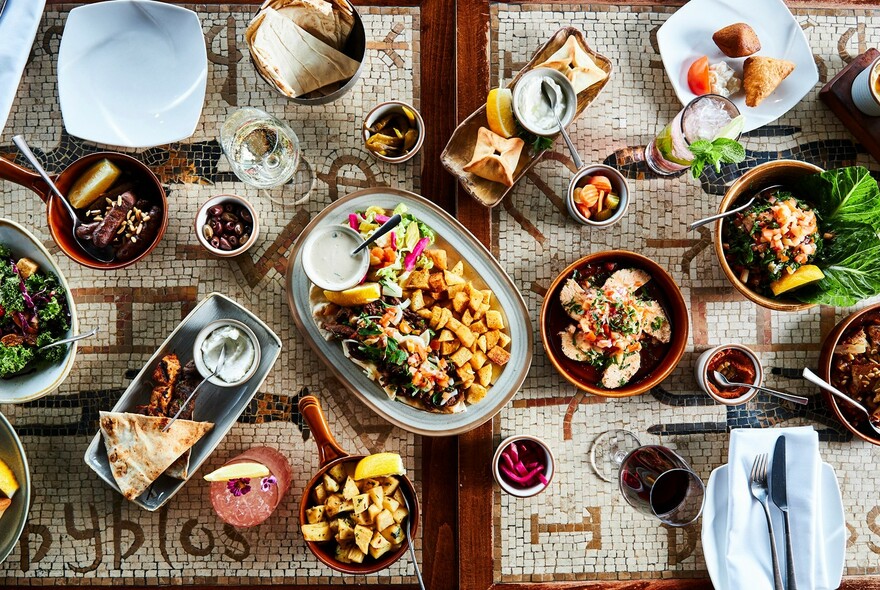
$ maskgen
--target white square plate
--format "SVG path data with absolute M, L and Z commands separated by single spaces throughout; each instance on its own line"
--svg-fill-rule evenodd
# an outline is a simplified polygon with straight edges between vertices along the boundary
M 722 53 L 711 38 L 714 33 L 725 26 L 740 22 L 749 24 L 759 37 L 761 48 L 755 55 L 787 60 L 796 64 L 796 68 L 780 85 L 774 93 L 754 108 L 745 105 L 745 93 L 741 90 L 730 98 L 745 117 L 744 132 L 751 131 L 774 121 L 794 107 L 818 82 L 818 72 L 811 49 L 799 24 L 781 0 L 691 0 L 671 16 L 658 30 L 657 39 L 663 64 L 679 100 L 684 106 L 697 96 L 689 90 L 686 75 L 691 64 L 701 56 L 708 56 L 710 64 L 725 60 L 736 72 L 741 79 L 744 58 L 729 58 Z
M 140 148 L 164 144 L 184 139 L 192 135 L 198 123 L 204 102 L 207 77 L 207 53 L 200 20 L 193 11 L 149 0 L 112 0 L 75 8 L 70 13 L 61 39 L 58 60 L 58 80 L 60 104 L 65 127 L 70 134 L 91 141 L 118 146 Z

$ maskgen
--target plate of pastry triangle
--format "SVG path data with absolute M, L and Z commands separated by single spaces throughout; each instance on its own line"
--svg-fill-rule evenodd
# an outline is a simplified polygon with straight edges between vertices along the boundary
M 177 493 L 213 451 L 247 407 L 270 371 L 280 352 L 282 342 L 261 320 L 236 302 L 218 293 L 212 293 L 194 308 L 149 359 L 110 412 L 99 412 L 99 430 L 86 452 L 85 461 L 103 480 L 129 500 L 150 511 L 158 509 Z M 229 381 L 235 385 L 226 385 L 221 378 L 236 362 L 250 363 L 247 369 L 250 376 L 241 382 Z M 243 326 L 242 337 L 251 340 L 237 347 L 220 339 L 232 333 L 222 326 L 213 331 L 212 326 L 226 323 L 232 326 Z M 217 342 L 222 342 L 223 357 L 210 366 L 211 351 Z M 260 353 L 247 355 L 248 346 Z M 218 376 L 206 379 L 214 368 Z M 200 358 L 196 360 L 196 350 L 201 350 Z M 211 334 L 203 337 L 206 327 Z

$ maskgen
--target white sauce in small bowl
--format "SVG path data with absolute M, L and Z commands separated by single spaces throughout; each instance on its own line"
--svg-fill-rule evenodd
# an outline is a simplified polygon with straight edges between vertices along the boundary
M 567 106 L 566 99 L 561 87 L 548 76 L 531 76 L 521 82 L 522 88 L 517 91 L 517 113 L 524 119 L 523 123 L 530 128 L 548 135 L 559 131 L 559 127 L 554 116 L 554 110 L 560 121 L 564 119 Z M 543 92 L 542 84 L 546 79 L 556 96 L 556 106 L 553 110 Z
M 227 325 L 216 329 L 201 343 L 202 360 L 205 366 L 210 372 L 214 372 L 217 367 L 221 352 L 226 348 L 221 370 L 215 376 L 227 383 L 235 383 L 245 378 L 254 364 L 255 356 L 255 345 L 247 334 L 235 326 Z
M 359 233 L 348 226 L 333 225 L 315 228 L 311 231 L 303 248 L 303 267 L 309 279 L 320 288 L 332 291 L 343 291 L 357 285 L 367 274 L 369 267 L 369 253 L 367 248 L 355 255 L 350 254 L 364 241 Z

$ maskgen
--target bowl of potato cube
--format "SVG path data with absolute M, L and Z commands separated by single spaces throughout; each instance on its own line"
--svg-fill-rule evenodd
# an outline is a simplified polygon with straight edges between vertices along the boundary
M 407 551 L 410 537 L 418 531 L 419 507 L 413 483 L 406 476 L 401 456 L 392 452 L 361 456 L 347 455 L 331 436 L 315 397 L 307 396 L 300 401 L 300 412 L 309 424 L 318 447 L 321 467 L 309 483 L 301 501 L 300 516 L 302 534 L 309 548 L 318 559 L 332 569 L 348 574 L 358 575 L 374 573 L 389 567 Z

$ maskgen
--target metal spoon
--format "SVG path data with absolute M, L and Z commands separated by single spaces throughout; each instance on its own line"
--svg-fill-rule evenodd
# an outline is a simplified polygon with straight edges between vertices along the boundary
M 51 207 L 51 199 L 57 197 L 63 204 L 73 222 L 72 232 L 74 240 L 89 256 L 100 262 L 110 263 L 115 259 L 115 253 L 112 248 L 97 248 L 89 241 L 80 239 L 76 233 L 77 228 L 84 224 L 66 198 L 56 186 L 47 172 L 42 166 L 26 142 L 23 136 L 17 135 L 11 139 L 25 158 L 48 185 L 51 190 L 49 207 Z
M 762 386 L 751 384 L 732 382 L 727 379 L 723 374 L 717 371 L 713 371 L 713 377 L 720 386 L 725 387 L 740 387 L 753 388 L 788 401 L 802 405 L 809 404 L 809 399 L 805 397 L 796 395 L 767 388 Z
M 402 216 L 399 214 L 395 214 L 384 223 L 366 240 L 354 250 L 352 251 L 351 256 L 355 255 L 395 228 L 402 220 Z
M 552 112 L 559 126 L 560 131 L 567 146 L 577 169 L 583 168 L 583 163 L 567 132 L 563 126 L 557 114 L 555 109 L 557 101 L 557 97 L 554 89 L 550 84 L 549 79 L 544 79 L 541 86 L 543 94 L 550 104 Z
M 751 206 L 757 197 L 752 197 L 742 206 L 696 221 L 688 225 L 688 230 L 693 230 L 718 220 L 742 211 Z
M 211 378 L 218 374 L 225 364 L 226 348 L 225 343 L 219 355 L 217 364 L 213 372 L 202 380 L 193 390 L 172 418 L 170 422 L 162 429 L 162 432 L 166 432 L 177 419 L 183 411 L 190 403 L 200 388 Z
M 402 492 L 401 495 L 404 501 L 405 506 L 409 515 L 407 519 L 409 531 L 407 537 L 409 550 L 419 584 L 420 590 L 425 590 L 425 585 L 423 581 L 414 547 L 412 536 L 412 522 L 410 505 L 405 493 Z
M 803 373 L 804 378 L 832 394 L 836 398 L 847 403 L 851 406 L 859 410 L 867 416 L 868 420 L 868 425 L 880 436 L 880 430 L 871 420 L 872 414 L 861 404 L 852 398 L 841 392 L 814 373 L 808 368 L 804 368 Z
M 73 342 L 87 338 L 93 336 L 98 332 L 97 327 L 88 332 L 79 334 L 74 336 L 51 343 L 38 348 L 38 352 L 46 349 L 51 347 L 58 346 Z

